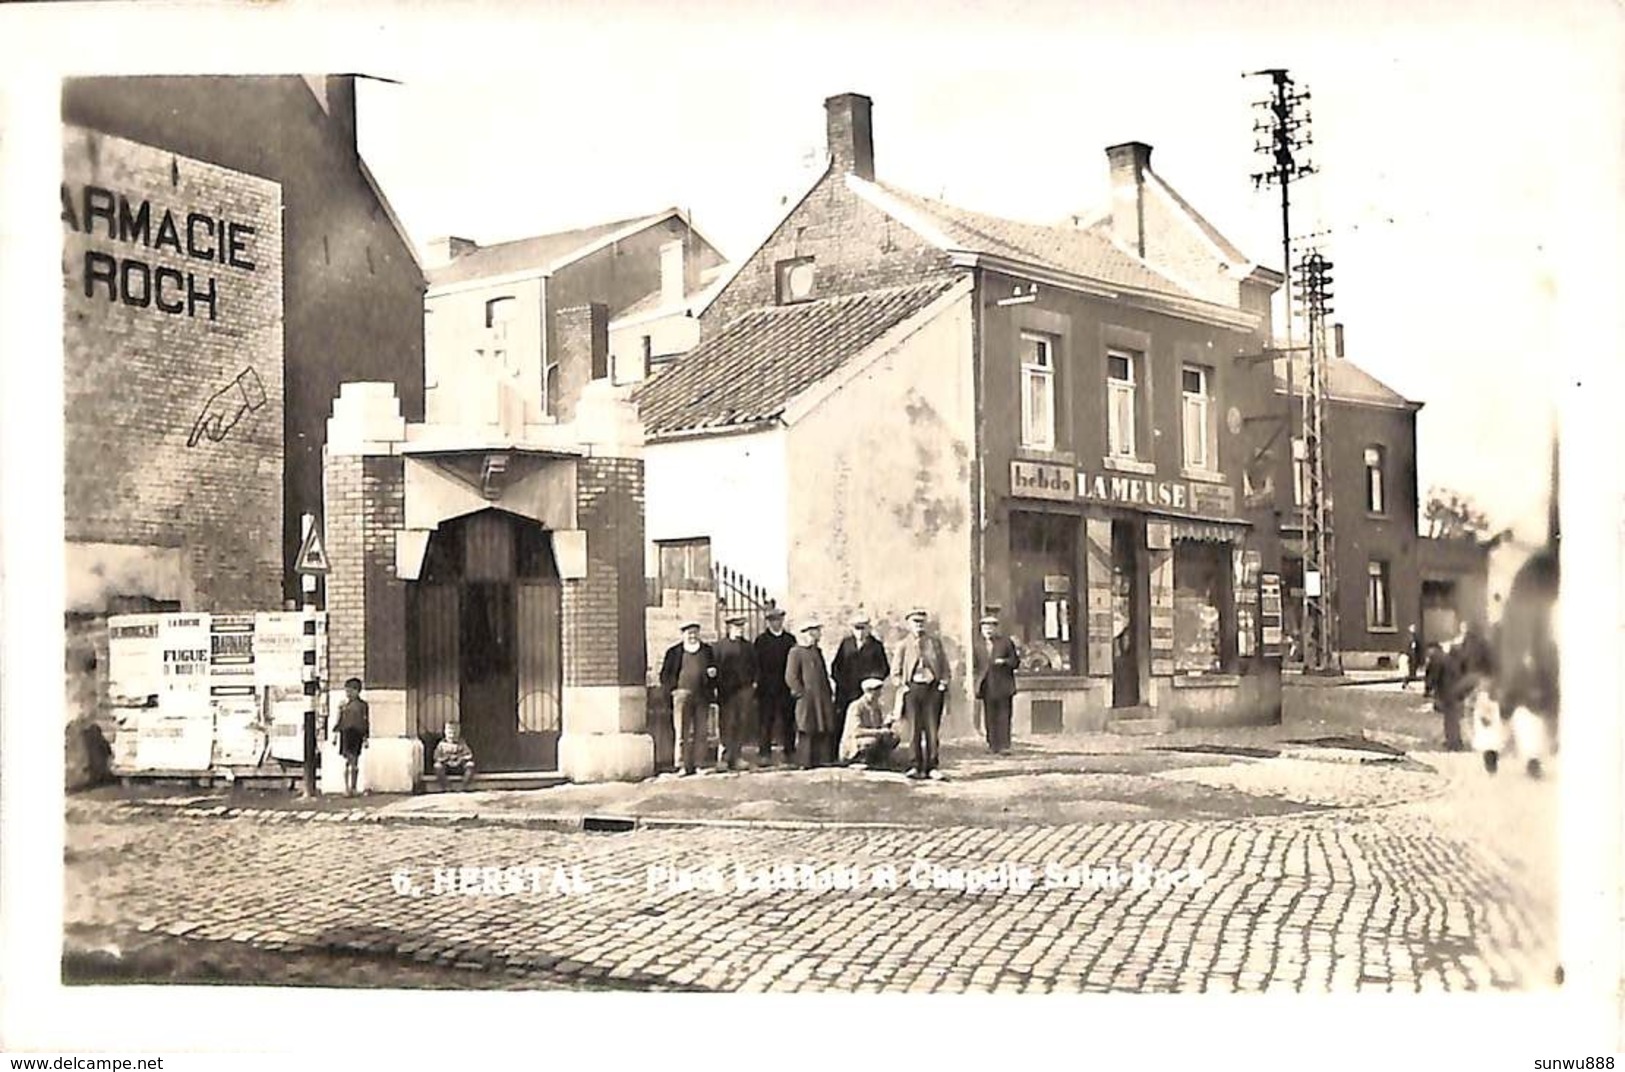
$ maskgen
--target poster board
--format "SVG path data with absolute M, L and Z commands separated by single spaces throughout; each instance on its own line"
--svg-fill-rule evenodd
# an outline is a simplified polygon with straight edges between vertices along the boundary
M 1268 657 L 1280 657 L 1284 642 L 1282 588 L 1280 573 L 1262 572 L 1260 576 L 1259 604 L 1259 618 L 1261 629 L 1262 654 Z

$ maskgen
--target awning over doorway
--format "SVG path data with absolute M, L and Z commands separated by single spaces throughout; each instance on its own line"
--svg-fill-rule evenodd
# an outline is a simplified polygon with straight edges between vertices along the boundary
M 1228 543 L 1240 542 L 1246 536 L 1247 526 L 1222 522 L 1176 519 L 1171 522 L 1171 537 L 1176 540 Z

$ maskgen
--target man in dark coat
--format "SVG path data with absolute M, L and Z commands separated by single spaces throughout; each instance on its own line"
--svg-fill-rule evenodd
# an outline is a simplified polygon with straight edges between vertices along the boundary
M 779 741 L 784 763 L 792 762 L 796 746 L 794 700 L 784 683 L 788 654 L 795 645 L 795 638 L 783 628 L 785 613 L 782 608 L 769 608 L 765 616 L 767 626 L 754 642 L 757 670 L 758 759 L 765 766 L 773 761 L 772 749 L 775 738 Z
M 684 775 L 694 775 L 704 762 L 708 741 L 709 704 L 714 701 L 718 670 L 713 648 L 700 640 L 700 624 L 691 621 L 682 627 L 682 641 L 668 649 L 663 660 L 659 681 L 671 698 L 673 715 L 678 720 L 680 764 Z
M 835 718 L 833 695 L 826 662 L 820 647 L 821 626 L 813 621 L 803 625 L 800 631 L 802 642 L 792 649 L 787 659 L 785 680 L 788 690 L 795 700 L 795 718 L 799 739 L 799 756 L 802 766 L 808 769 L 833 761 L 825 757 L 833 756 L 837 744 L 832 735 Z
M 982 641 L 974 650 L 977 677 L 976 695 L 983 703 L 985 729 L 990 750 L 995 754 L 1002 754 L 1010 750 L 1013 697 L 1016 690 L 1015 670 L 1021 665 L 1019 652 L 1012 639 L 1000 633 L 998 617 L 989 615 L 980 620 Z
M 744 741 L 753 721 L 752 711 L 758 671 L 754 647 L 744 636 L 745 617 L 738 616 L 726 619 L 726 637 L 717 644 L 719 724 L 722 751 L 721 764 L 731 771 L 737 770 Z
M 863 697 L 863 682 L 870 678 L 884 679 L 889 675 L 890 666 L 883 644 L 871 634 L 869 616 L 860 613 L 851 620 L 851 635 L 842 639 L 830 667 L 834 682 L 836 722 L 833 731 L 835 739 L 838 743 L 844 734 L 846 714 L 852 703 Z

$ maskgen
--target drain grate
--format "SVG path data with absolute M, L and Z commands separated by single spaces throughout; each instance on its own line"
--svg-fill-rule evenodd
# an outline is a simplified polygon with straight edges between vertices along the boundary
M 625 833 L 632 832 L 636 826 L 636 819 L 627 817 L 609 816 L 587 816 L 582 819 L 582 828 L 584 832 L 612 833 Z

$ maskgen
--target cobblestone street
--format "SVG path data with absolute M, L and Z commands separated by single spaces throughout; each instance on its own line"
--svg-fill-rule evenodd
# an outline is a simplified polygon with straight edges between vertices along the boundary
M 623 834 L 580 834 L 480 823 L 359 822 L 347 817 L 210 818 L 138 813 L 113 801 L 69 803 L 67 920 L 71 944 L 123 947 L 169 936 L 190 943 L 245 943 L 260 951 L 345 953 L 397 962 L 505 976 L 514 985 L 741 991 L 1307 992 L 1487 990 L 1547 986 L 1555 971 L 1555 882 L 1548 857 L 1526 847 L 1556 804 L 1553 783 L 1485 779 L 1466 756 L 1442 758 L 1433 795 L 1376 808 L 1357 784 L 1349 807 L 1245 819 L 1167 817 L 1137 821 L 871 830 L 722 827 L 643 829 Z M 1177 772 L 1179 778 L 1261 783 L 1278 760 L 1246 768 L 1215 766 Z M 740 888 L 778 883 L 853 881 L 858 889 Z M 1507 834 L 1495 808 L 1515 809 L 1531 826 Z M 1332 776 L 1347 767 L 1304 763 Z M 995 889 L 959 889 L 973 878 Z

